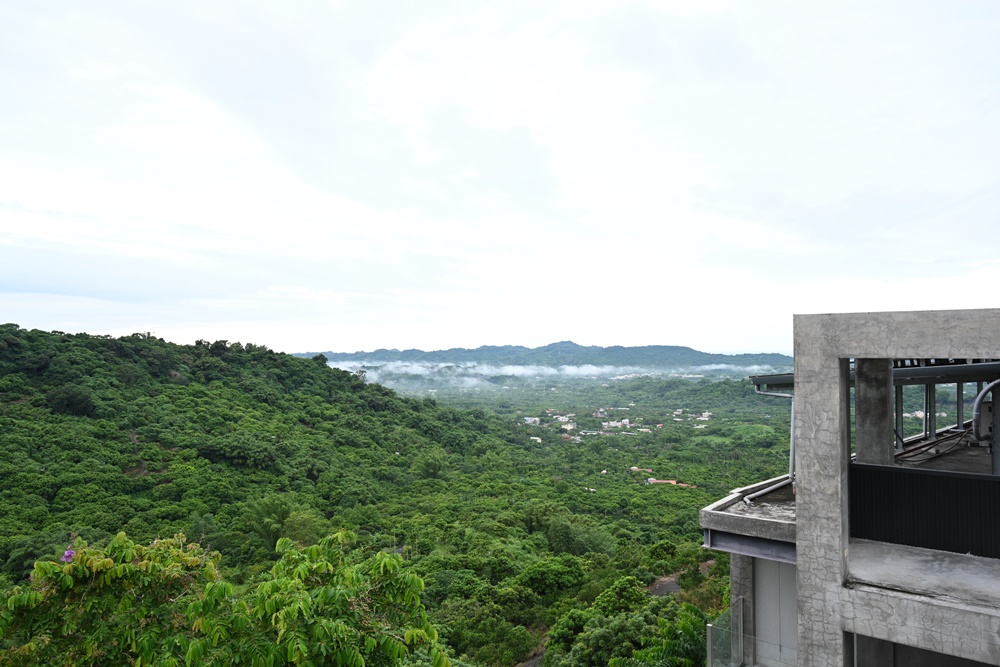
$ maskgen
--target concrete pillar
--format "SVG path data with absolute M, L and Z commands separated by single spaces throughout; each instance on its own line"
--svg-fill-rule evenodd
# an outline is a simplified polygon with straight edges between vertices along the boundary
M 854 667 L 894 667 L 894 646 L 892 642 L 859 635 L 855 635 L 855 656 Z
M 894 463 L 894 446 L 895 438 L 893 430 L 894 418 L 892 371 L 892 359 L 862 359 L 855 359 L 855 388 L 856 450 L 858 463 L 890 465 Z
M 753 637 L 755 636 L 754 615 L 754 557 L 731 553 L 730 558 L 730 600 L 734 605 L 741 597 L 743 601 L 739 611 L 741 617 L 740 628 L 733 627 L 733 656 L 737 655 L 740 647 L 742 647 L 744 664 L 749 665 L 755 664 L 754 647 Z M 737 636 L 737 630 L 742 632 L 742 638 Z
M 850 450 L 850 392 L 848 359 L 856 356 L 838 338 L 848 330 L 836 324 L 832 316 L 811 316 L 795 315 L 794 320 L 795 420 L 797 488 L 796 501 L 796 564 L 798 607 L 798 667 L 844 667 L 845 645 L 841 616 L 840 595 L 846 575 L 846 548 L 848 544 L 848 506 L 847 487 Z

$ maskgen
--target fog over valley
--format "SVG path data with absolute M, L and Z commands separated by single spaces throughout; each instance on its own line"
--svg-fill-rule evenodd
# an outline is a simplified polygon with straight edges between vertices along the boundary
M 367 380 L 405 391 L 415 384 L 442 384 L 457 387 L 498 387 L 503 384 L 526 383 L 553 380 L 594 380 L 613 381 L 643 376 L 671 378 L 736 378 L 778 372 L 778 368 L 766 365 L 709 364 L 697 366 L 662 368 L 640 366 L 582 365 L 498 365 L 477 363 L 347 361 L 329 362 L 334 367 L 353 372 L 364 371 Z
M 408 393 L 447 389 L 467 390 L 506 389 L 543 385 L 607 383 L 640 377 L 671 379 L 724 379 L 787 371 L 791 369 L 792 358 L 778 354 L 745 354 L 731 355 L 711 354 L 680 346 L 604 347 L 579 345 L 566 341 L 535 348 L 516 346 L 484 346 L 473 349 L 459 348 L 435 351 L 382 349 L 370 352 L 341 353 L 323 352 L 330 366 L 357 373 L 364 373 L 366 379 Z
M 434 362 L 390 362 L 368 361 L 343 361 L 330 363 L 331 366 L 354 372 L 364 370 L 368 379 L 385 384 L 384 379 L 389 381 L 398 377 L 441 378 L 466 378 L 471 380 L 504 377 L 527 379 L 540 379 L 550 377 L 592 378 L 644 373 L 649 371 L 640 367 L 626 367 L 589 365 L 572 366 L 568 365 L 556 366 L 534 365 L 498 365 L 472 362 L 462 363 Z

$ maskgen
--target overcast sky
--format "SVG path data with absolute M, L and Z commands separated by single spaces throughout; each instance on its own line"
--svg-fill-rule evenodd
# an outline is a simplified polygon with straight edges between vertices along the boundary
M 294 351 L 469 347 L 490 344 L 685 345 L 711 352 L 791 351 L 792 313 L 988 307 L 1000 305 L 1000 3 L 993 0 L 934 2 L 675 1 L 578 0 L 258 2 L 253 1 L 4 2 L 0 14 L 0 320 L 38 329 L 117 334 L 147 331 L 176 342 L 227 339 Z

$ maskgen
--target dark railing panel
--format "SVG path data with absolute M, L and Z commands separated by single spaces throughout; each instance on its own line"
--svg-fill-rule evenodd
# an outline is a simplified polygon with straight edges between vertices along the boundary
M 850 535 L 857 538 L 1000 559 L 1000 477 L 889 466 L 853 463 L 850 467 Z

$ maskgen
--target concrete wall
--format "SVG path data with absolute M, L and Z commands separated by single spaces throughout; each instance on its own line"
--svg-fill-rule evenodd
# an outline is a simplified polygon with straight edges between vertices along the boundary
M 853 589 L 841 588 L 838 602 L 842 612 L 841 627 L 846 631 L 900 644 L 992 665 L 1000 665 L 1000 610 L 970 605 L 951 599 L 933 598 L 866 586 L 857 586 Z
M 854 659 L 847 631 L 1000 666 L 998 610 L 964 605 L 959 602 L 846 588 L 849 541 L 847 479 L 849 460 L 849 359 L 936 358 L 1000 358 L 1000 310 L 972 310 L 794 316 L 795 375 L 795 428 L 797 480 L 797 576 L 799 625 L 798 664 L 805 667 L 842 667 Z

